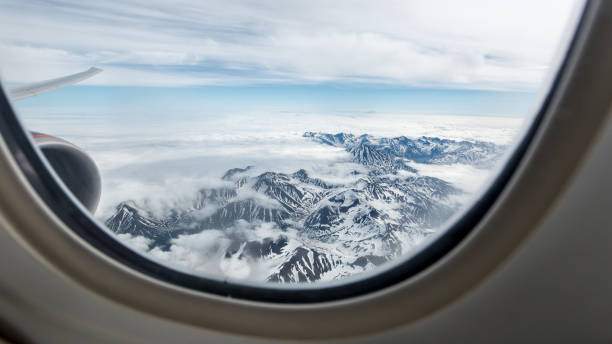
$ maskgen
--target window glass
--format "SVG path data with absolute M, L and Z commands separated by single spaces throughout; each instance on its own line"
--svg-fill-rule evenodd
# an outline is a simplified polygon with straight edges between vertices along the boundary
M 62 179 L 118 242 L 157 262 L 194 275 L 250 282 L 285 283 L 337 281 L 398 261 L 434 239 L 471 205 L 500 169 L 536 113 L 558 67 L 582 3 L 577 1 L 225 1 L 166 2 L 0 1 L 0 65 L 4 85 L 27 129 L 37 132 L 34 137 Z M 100 69 L 68 81 L 71 85 L 18 100 L 24 85 L 87 71 L 91 66 Z M 63 153 L 49 153 L 58 138 L 67 141 L 96 165 L 101 179 L 99 199 L 91 180 L 85 158 L 56 158 Z

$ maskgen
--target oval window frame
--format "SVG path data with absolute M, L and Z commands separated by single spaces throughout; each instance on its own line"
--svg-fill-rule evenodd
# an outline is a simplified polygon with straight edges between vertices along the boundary
M 488 191 L 450 228 L 427 248 L 401 263 L 374 276 L 330 287 L 288 288 L 264 288 L 212 280 L 181 273 L 151 261 L 122 246 L 102 230 L 57 180 L 21 125 L 4 93 L 0 97 L 0 217 L 3 226 L 34 254 L 57 271 L 91 290 L 125 305 L 177 321 L 207 328 L 241 334 L 278 338 L 322 339 L 367 334 L 409 323 L 448 305 L 473 288 L 505 260 L 535 228 L 572 176 L 608 114 L 612 81 L 612 48 L 604 46 L 612 31 L 612 3 L 596 0 L 587 3 L 570 48 L 550 91 L 528 132 Z M 586 118 L 579 118 L 579 113 L 590 113 Z M 536 202 L 527 206 L 525 197 Z M 596 91 L 583 95 L 584 89 Z

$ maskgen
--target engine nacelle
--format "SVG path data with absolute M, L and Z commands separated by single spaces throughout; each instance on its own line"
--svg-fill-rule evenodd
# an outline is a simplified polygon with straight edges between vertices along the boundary
M 85 152 L 75 145 L 65 140 L 53 136 L 40 133 L 32 132 L 32 135 L 36 143 L 57 174 L 72 193 L 91 213 L 94 213 L 98 205 L 101 194 L 101 178 L 97 167 L 93 159 Z

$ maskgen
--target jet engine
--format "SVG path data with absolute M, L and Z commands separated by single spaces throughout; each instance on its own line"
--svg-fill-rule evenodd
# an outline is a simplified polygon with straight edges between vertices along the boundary
M 37 145 L 51 165 L 56 173 L 72 193 L 91 213 L 94 213 L 98 205 L 101 194 L 101 179 L 99 171 L 93 159 L 81 149 L 75 145 L 67 141 L 57 137 L 35 132 L 31 133 Z

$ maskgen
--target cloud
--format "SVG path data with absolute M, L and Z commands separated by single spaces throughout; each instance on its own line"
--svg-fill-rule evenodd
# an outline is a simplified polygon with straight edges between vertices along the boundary
M 146 238 L 141 236 L 134 236 L 130 234 L 125 233 L 123 234 L 117 234 L 116 237 L 125 245 L 137 252 L 144 254 L 148 253 L 149 247 L 152 242 L 152 240 Z
M 120 115 L 87 119 L 87 130 L 84 131 L 83 117 L 76 115 L 45 115 L 24 118 L 28 129 L 49 132 L 64 138 L 83 148 L 96 162 L 102 174 L 102 199 L 96 215 L 103 220 L 110 216 L 119 202 L 132 199 L 160 217 L 174 207 L 190 207 L 199 189 L 227 186 L 232 183 L 220 179 L 229 168 L 256 166 L 248 174 L 254 176 L 267 171 L 292 173 L 305 168 L 310 177 L 319 178 L 331 184 L 342 184 L 357 180 L 360 176 L 350 174 L 355 170 L 367 173 L 362 166 L 352 163 L 350 155 L 344 149 L 320 144 L 302 137 L 304 131 L 343 132 L 359 135 L 366 133 L 379 137 L 407 136 L 412 138 L 431 136 L 459 140 L 480 140 L 510 145 L 526 120 L 521 118 L 462 116 L 428 116 L 373 113 L 353 115 L 335 114 L 295 114 L 282 112 L 259 115 L 242 114 L 219 116 L 203 116 L 187 120 L 173 117 L 152 117 L 145 120 L 138 116 L 132 117 Z M 432 175 L 468 186 L 476 179 L 484 179 L 482 173 L 466 166 L 414 166 L 425 174 Z M 462 183 L 461 177 L 475 177 Z
M 419 175 L 436 177 L 450 183 L 471 195 L 483 187 L 489 180 L 492 175 L 492 171 L 488 169 L 477 168 L 473 166 L 464 164 L 438 165 L 422 164 L 410 162 L 409 165 L 415 168 Z
M 243 188 L 239 189 L 237 195 L 236 200 L 240 201 L 241 200 L 251 200 L 257 204 L 262 207 L 270 209 L 283 209 L 282 205 L 277 201 L 263 194 L 251 189 L 247 187 L 248 188 Z
M 3 77 L 10 82 L 30 82 L 67 74 L 96 65 L 106 71 L 83 84 L 116 86 L 287 85 L 349 84 L 398 87 L 417 87 L 536 91 L 548 72 L 554 71 L 554 61 L 575 1 L 435 1 L 245 1 L 223 0 L 183 2 L 176 4 L 153 0 L 145 7 L 135 1 L 84 3 L 80 1 L 14 2 L 0 0 L 0 66 Z M 108 97 L 108 108 L 72 107 L 62 109 L 44 104 L 38 108 L 23 109 L 28 129 L 41 130 L 67 139 L 86 150 L 100 167 L 104 189 L 97 217 L 103 220 L 109 217 L 118 203 L 130 199 L 160 218 L 176 207 L 190 208 L 198 190 L 229 185 L 220 178 L 229 168 L 255 166 L 250 175 L 269 171 L 292 173 L 303 168 L 313 177 L 337 185 L 360 178 L 350 172 L 365 169 L 353 163 L 345 150 L 316 143 L 301 137 L 305 131 L 364 134 L 382 137 L 419 136 L 488 141 L 510 146 L 527 121 L 523 118 L 412 115 L 380 112 L 379 103 L 353 105 L 360 93 L 350 95 L 347 103 L 359 112 L 321 113 L 308 107 L 304 112 L 284 112 L 283 103 L 269 112 L 252 99 L 245 100 L 246 106 L 260 111 L 220 112 L 204 109 L 184 114 L 178 97 L 168 96 L 165 105 L 153 110 L 143 104 L 151 95 L 137 99 L 142 103 Z M 192 273 L 259 280 L 267 275 L 277 261 L 252 261 L 237 254 L 227 258 L 224 253 L 233 242 L 278 237 L 280 232 L 273 224 L 238 224 L 229 230 L 208 230 L 172 240 L 169 250 L 149 249 L 150 240 L 121 234 L 119 239 L 133 249 L 179 269 Z M 485 184 L 491 172 L 463 165 L 437 166 L 413 164 L 421 175 L 436 176 L 472 193 Z M 244 189 L 239 195 L 240 199 L 254 198 L 269 207 L 279 207 L 276 201 Z M 425 238 L 421 233 L 408 233 L 402 240 L 410 247 Z M 205 217 L 218 209 L 209 205 L 193 215 Z M 289 248 L 300 244 L 289 229 Z M 323 102 L 321 93 L 312 95 L 312 99 Z M 225 102 L 239 102 L 241 94 Z
M 217 1 L 173 3 L 151 0 L 146 7 L 131 1 L 95 3 L 74 1 L 36 2 L 5 2 L 0 17 L 1 66 L 4 78 L 10 82 L 26 82 L 64 74 L 93 65 L 104 68 L 106 72 L 86 82 L 90 84 L 163 86 L 224 85 L 341 82 L 488 89 L 535 89 L 551 68 L 565 30 L 571 24 L 572 12 L 581 1 L 516 1 L 510 2 L 472 1 L 352 1 L 282 1 Z
M 259 281 L 263 282 L 271 274 L 271 270 L 282 263 L 292 249 L 299 245 L 295 231 L 289 230 L 282 231 L 272 223 L 258 223 L 250 224 L 239 221 L 234 227 L 222 230 L 205 230 L 199 233 L 190 235 L 182 235 L 171 241 L 171 245 L 167 251 L 156 247 L 148 251 L 139 251 L 150 258 L 182 271 L 193 274 L 225 279 L 231 279 Z M 261 242 L 265 239 L 278 240 L 281 235 L 288 241 L 284 251 L 279 254 L 261 259 L 242 254 L 247 241 L 256 241 Z M 135 246 L 134 242 L 141 242 L 145 238 L 139 237 L 128 238 L 127 245 Z M 234 253 L 229 256 L 225 253 L 229 252 Z
M 425 135 L 446 138 L 491 141 L 511 147 L 526 118 L 401 115 L 394 113 L 326 114 L 274 112 L 266 115 L 243 113 L 233 115 L 182 117 L 149 117 L 116 115 L 88 118 L 85 132 L 82 116 L 69 113 L 25 117 L 26 124 L 33 130 L 43 128 L 78 145 L 91 155 L 98 165 L 102 176 L 102 198 L 96 217 L 103 221 L 112 215 L 119 202 L 131 200 L 156 218 L 167 217 L 173 208 L 190 209 L 198 191 L 204 188 L 231 186 L 233 182 L 221 180 L 221 176 L 230 168 L 256 166 L 247 172 L 251 177 L 267 171 L 292 173 L 304 168 L 311 178 L 319 178 L 331 184 L 353 183 L 364 175 L 352 175 L 354 169 L 366 174 L 364 167 L 351 162 L 351 155 L 341 148 L 324 145 L 302 136 L 305 131 L 344 132 L 359 135 L 367 133 L 377 137 L 405 136 L 415 138 Z M 301 245 L 340 255 L 348 262 L 358 258 L 333 243 L 322 243 L 271 224 L 238 222 L 232 228 L 221 230 L 206 230 L 197 234 L 181 236 L 172 240 L 169 248 L 149 250 L 150 240 L 125 234 L 117 238 L 132 249 L 162 263 L 189 273 L 226 278 L 262 281 L 287 258 L 284 253 L 267 260 L 253 259 L 239 254 L 245 241 L 260 241 L 266 238 L 278 238 L 281 234 L 288 237 L 287 253 Z M 485 184 L 493 172 L 464 165 L 433 166 L 412 163 L 420 175 L 429 175 L 444 179 L 471 193 Z M 406 252 L 423 240 L 430 229 L 416 230 L 399 236 Z M 255 199 L 258 203 L 271 208 L 279 207 L 276 201 L 247 189 L 240 189 L 237 199 Z M 208 216 L 219 208 L 210 205 L 192 214 L 196 219 Z M 382 202 L 372 203 L 377 208 L 393 216 L 396 205 Z M 331 279 L 349 274 L 346 266 L 323 277 Z M 468 205 L 472 198 L 463 196 L 448 201 Z M 227 257 L 226 253 L 230 245 L 237 253 Z M 383 245 L 384 241 L 375 241 L 375 245 Z

